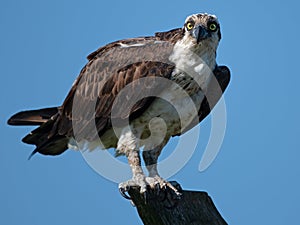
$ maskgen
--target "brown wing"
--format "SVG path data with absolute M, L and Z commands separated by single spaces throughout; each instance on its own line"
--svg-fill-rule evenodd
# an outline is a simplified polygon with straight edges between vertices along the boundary
M 215 79 L 212 79 L 208 87 L 208 90 L 205 98 L 201 105 L 200 109 L 198 113 L 199 118 L 199 122 L 201 122 L 211 111 L 217 103 L 226 89 L 230 81 L 230 71 L 228 67 L 224 66 L 220 66 L 216 67 L 214 71 L 213 71 Z
M 154 89 L 160 89 L 158 82 L 143 83 L 144 87 L 142 89 L 138 82 L 141 78 L 158 77 L 168 78 L 172 72 L 174 67 L 168 60 L 170 54 L 173 48 L 173 44 L 183 36 L 183 29 L 176 29 L 166 32 L 161 32 L 152 37 L 130 39 L 114 42 L 103 47 L 88 56 L 89 62 L 82 70 L 80 74 L 74 83 L 62 106 L 58 108 L 57 114 L 51 116 L 49 120 L 23 138 L 24 143 L 33 144 L 37 146 L 32 155 L 37 152 L 48 155 L 55 155 L 60 154 L 67 149 L 69 140 L 75 133 L 73 127 L 77 127 L 77 133 L 81 134 L 76 139 L 94 140 L 96 133 L 102 134 L 111 126 L 111 122 L 110 118 L 115 100 L 122 89 L 131 83 L 136 84 L 130 86 L 132 89 L 126 97 L 127 99 L 141 94 Z M 114 116 L 122 119 L 135 118 L 146 110 L 153 100 L 152 96 L 136 102 L 129 110 L 128 101 L 122 101 L 122 99 L 118 99 L 119 107 Z
M 206 118 L 217 103 L 226 89 L 230 81 L 230 71 L 228 67 L 224 66 L 217 66 L 214 70 L 213 72 L 214 76 L 211 80 L 207 89 L 207 94 L 206 92 L 205 97 L 201 104 L 200 108 L 198 112 L 198 118 L 195 118 L 187 128 L 185 128 L 182 132 L 175 135 L 173 136 L 177 136 L 182 134 L 189 130 L 200 123 L 204 118 Z
M 89 85 L 94 85 L 87 80 L 81 81 L 72 91 L 72 95 L 63 105 L 61 111 L 61 115 L 57 123 L 58 134 L 62 135 L 71 136 L 76 135 L 76 140 L 79 141 L 83 139 L 92 141 L 111 127 L 111 119 L 123 121 L 130 118 L 131 119 L 135 118 L 145 111 L 154 99 L 153 97 L 139 98 L 139 95 L 151 96 L 152 89 L 161 90 L 160 83 L 155 81 L 155 77 L 169 78 L 173 70 L 173 65 L 160 62 L 145 61 L 131 64 L 119 70 L 107 78 L 100 81 L 96 87 L 94 86 L 89 90 Z M 129 91 L 119 97 L 120 92 L 128 85 Z M 114 113 L 112 114 L 113 104 L 116 104 Z M 142 78 L 147 78 L 145 83 Z M 88 97 L 87 94 L 88 94 L 94 97 Z M 136 101 L 132 99 L 141 99 Z
M 158 89 L 159 83 L 152 79 L 148 82 L 141 84 L 141 78 L 153 78 L 158 77 L 169 78 L 174 68 L 173 64 L 168 60 L 173 48 L 173 43 L 161 40 L 159 37 L 147 37 L 127 40 L 113 43 L 104 48 L 99 49 L 88 57 L 91 61 L 84 67 L 63 104 L 60 111 L 60 115 L 56 122 L 54 133 L 65 136 L 72 136 L 76 135 L 76 140 L 80 141 L 83 139 L 91 141 L 111 127 L 111 116 L 124 120 L 128 119 L 129 117 L 134 118 L 144 112 L 153 100 L 153 97 L 149 97 L 136 102 L 133 106 L 129 103 L 133 97 L 138 98 L 136 97 L 145 92 Z M 118 101 L 117 111 L 112 116 L 112 109 L 116 99 L 120 92 L 131 83 L 136 84 L 130 86 L 131 90 L 126 95 L 127 101 Z

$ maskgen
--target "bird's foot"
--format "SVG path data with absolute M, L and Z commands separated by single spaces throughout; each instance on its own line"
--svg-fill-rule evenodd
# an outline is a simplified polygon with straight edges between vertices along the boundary
M 119 190 L 122 196 L 127 199 L 131 199 L 129 195 L 127 194 L 131 187 L 140 187 L 140 193 L 144 195 L 145 201 L 147 198 L 147 187 L 149 188 L 148 191 L 154 191 L 157 195 L 158 196 L 162 194 L 160 193 L 166 194 L 167 192 L 171 194 L 172 194 L 173 198 L 178 199 L 180 199 L 182 194 L 181 192 L 182 190 L 180 186 L 177 182 L 173 181 L 169 182 L 158 176 L 152 177 L 146 177 L 141 174 L 139 174 L 135 176 L 130 180 L 119 184 Z
M 152 177 L 146 177 L 146 180 L 151 189 L 157 190 L 159 193 L 161 190 L 166 191 L 168 190 L 175 194 L 175 197 L 179 199 L 181 198 L 182 192 L 181 186 L 175 181 L 173 181 L 169 182 L 165 180 L 159 176 L 156 176 Z
M 140 193 L 142 194 L 146 193 L 147 189 L 147 185 L 145 176 L 142 174 L 137 174 L 130 180 L 123 182 L 119 184 L 119 190 L 122 196 L 125 198 L 130 200 L 131 199 L 126 193 L 131 189 L 129 188 L 136 187 L 140 187 Z

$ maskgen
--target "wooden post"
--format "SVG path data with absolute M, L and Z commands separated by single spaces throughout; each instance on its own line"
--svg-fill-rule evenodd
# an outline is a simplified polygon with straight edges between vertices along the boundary
M 182 195 L 180 199 L 174 198 L 174 194 L 170 191 L 157 191 L 151 190 L 147 192 L 147 199 L 139 193 L 139 188 L 133 188 L 128 192 L 134 204 L 137 208 L 139 216 L 145 225 L 227 225 L 227 224 L 216 208 L 212 200 L 206 192 L 194 191 L 182 191 Z

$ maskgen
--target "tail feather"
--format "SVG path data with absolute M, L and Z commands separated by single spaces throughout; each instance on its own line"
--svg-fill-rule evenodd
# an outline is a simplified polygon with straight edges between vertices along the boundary
M 29 160 L 36 152 L 46 155 L 59 155 L 69 148 L 68 147 L 69 138 L 63 135 L 55 134 L 57 133 L 53 132 L 56 129 L 55 126 L 56 119 L 58 118 L 58 107 L 51 107 L 53 108 L 48 108 L 33 110 L 24 111 L 17 113 L 11 117 L 8 121 L 8 125 L 39 125 L 39 127 L 34 130 L 24 137 L 22 140 L 24 143 L 36 145 L 36 149 L 33 151 L 29 157 Z
M 34 144 L 38 146 L 40 146 L 50 138 L 49 134 L 50 134 L 54 125 L 54 120 L 50 119 L 49 120 L 41 125 L 37 128 L 32 131 L 24 137 L 23 136 L 22 142 L 29 144 Z
M 37 145 L 36 149 L 34 149 L 28 158 L 29 159 L 30 159 L 37 153 L 39 153 L 45 155 L 57 155 L 61 154 L 68 149 L 68 146 L 69 138 L 68 138 L 64 136 L 55 136 L 53 137 L 44 143 L 40 145 Z
M 23 126 L 30 125 L 40 125 L 46 122 L 54 115 L 58 113 L 58 108 L 56 107 L 50 107 L 52 108 L 47 108 L 35 110 L 22 111 L 18 113 L 17 113 L 10 118 L 7 123 L 10 125 L 19 125 Z

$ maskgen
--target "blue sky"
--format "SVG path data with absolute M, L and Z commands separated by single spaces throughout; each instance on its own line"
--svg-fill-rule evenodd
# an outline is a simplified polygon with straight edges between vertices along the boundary
M 295 224 L 298 220 L 300 193 L 300 170 L 299 161 L 300 155 L 299 128 L 300 120 L 299 89 L 300 77 L 298 73 L 299 55 L 299 12 L 300 2 L 288 0 L 258 1 L 177 1 L 105 1 L 77 1 L 55 0 L 49 1 L 27 0 L 1 1 L 0 14 L 1 34 L 0 38 L 1 90 L 0 130 L 1 134 L 0 169 L 1 184 L 0 189 L 0 224 L 14 225 L 23 224 L 37 225 L 84 224 L 92 225 L 105 224 L 141 224 L 134 207 L 119 195 L 116 184 L 98 175 L 86 163 L 80 153 L 70 151 L 58 157 L 36 156 L 28 162 L 27 158 L 33 148 L 20 142 L 20 139 L 33 128 L 27 127 L 18 128 L 6 126 L 6 121 L 10 115 L 20 110 L 53 106 L 61 104 L 75 79 L 86 62 L 86 56 L 98 47 L 115 40 L 139 36 L 150 35 L 157 31 L 163 31 L 182 26 L 186 16 L 198 12 L 209 12 L 217 15 L 221 24 L 223 37 L 218 50 L 218 63 L 230 66 L 232 73 L 232 81 L 225 95 L 227 110 L 227 124 L 226 135 L 219 155 L 210 167 L 203 172 L 199 172 L 198 167 L 210 130 L 210 118 L 206 119 L 201 126 L 201 135 L 197 149 L 188 164 L 170 179 L 180 181 L 184 189 L 201 190 L 207 191 L 213 198 L 218 209 L 229 224 L 270 224 L 274 225 Z M 164 152 L 171 152 L 176 140 L 167 146 Z

